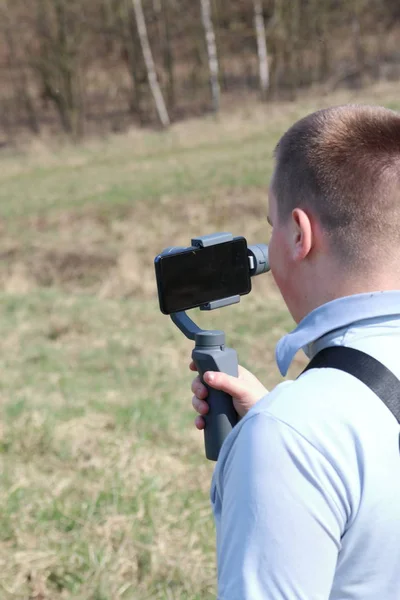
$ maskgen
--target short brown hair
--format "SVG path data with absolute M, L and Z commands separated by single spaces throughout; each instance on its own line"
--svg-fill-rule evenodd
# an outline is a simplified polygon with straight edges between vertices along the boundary
M 286 219 L 295 207 L 307 208 L 317 218 L 329 235 L 334 247 L 350 261 L 358 261 L 364 257 L 367 248 L 377 246 L 385 239 L 391 243 L 400 241 L 400 114 L 391 110 L 376 106 L 346 105 L 318 111 L 298 121 L 283 136 L 275 149 L 276 167 L 271 187 L 277 202 L 279 219 Z

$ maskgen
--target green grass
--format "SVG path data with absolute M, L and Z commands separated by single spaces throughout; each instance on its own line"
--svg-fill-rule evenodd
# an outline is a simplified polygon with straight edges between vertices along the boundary
M 272 152 L 279 135 L 298 117 L 322 105 L 358 99 L 340 94 L 332 98 L 307 99 L 297 105 L 249 107 L 215 121 L 210 118 L 178 125 L 166 133 L 136 132 L 75 146 L 36 142 L 31 148 L 0 157 L 0 256 L 1 405 L 0 452 L 2 476 L 0 486 L 0 599 L 81 600 L 206 600 L 215 597 L 214 529 L 208 497 L 213 464 L 205 461 L 202 437 L 192 426 L 189 362 L 192 346 L 158 310 L 152 260 L 165 245 L 189 243 L 191 236 L 222 229 L 245 235 L 251 243 L 267 241 L 266 192 L 272 165 Z M 274 344 L 293 324 L 269 275 L 254 281 L 254 291 L 239 304 L 210 314 L 198 313 L 195 318 L 205 327 L 225 329 L 228 343 L 237 349 L 242 363 L 256 373 L 270 388 L 280 380 L 274 361 Z M 388 87 L 368 91 L 370 101 L 396 105 L 396 90 Z M 296 375 L 302 363 L 300 358 L 290 372 Z

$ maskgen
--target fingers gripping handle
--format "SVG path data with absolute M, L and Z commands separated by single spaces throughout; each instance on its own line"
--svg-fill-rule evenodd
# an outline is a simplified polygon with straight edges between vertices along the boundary
M 204 417 L 205 421 L 204 437 L 206 457 L 210 460 L 216 461 L 223 443 L 225 439 L 238 421 L 238 415 L 235 410 L 233 405 L 232 398 L 229 394 L 212 388 L 203 382 L 203 376 L 206 371 L 217 371 L 224 372 L 233 376 L 238 376 L 238 361 L 236 351 L 230 348 L 212 345 L 208 346 L 198 345 L 196 339 L 196 345 L 192 353 L 192 357 L 195 363 L 202 381 L 208 390 L 208 396 L 207 401 L 209 405 L 209 413 Z
M 209 408 L 209 413 L 203 417 L 205 420 L 204 439 L 205 443 L 205 451 L 207 459 L 217 461 L 222 446 L 225 439 L 236 424 L 238 420 L 238 416 L 234 408 L 231 396 L 224 392 L 208 387 L 209 393 L 208 398 Z

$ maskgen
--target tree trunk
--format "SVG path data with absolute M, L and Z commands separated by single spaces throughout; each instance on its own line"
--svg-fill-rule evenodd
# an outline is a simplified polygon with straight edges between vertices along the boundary
M 314 0 L 315 2 L 315 8 L 317 15 L 317 37 L 319 41 L 318 65 L 317 69 L 316 80 L 320 82 L 324 82 L 328 80 L 331 74 L 331 55 L 330 40 L 331 42 L 330 31 L 331 28 L 329 7 L 327 1 Z
M 137 115 L 141 124 L 145 122 L 145 116 L 143 112 L 143 90 L 146 79 L 145 66 L 140 54 L 140 41 L 138 37 L 136 22 L 131 0 L 124 0 L 120 5 L 120 9 L 117 14 L 118 26 L 122 40 L 124 61 L 125 59 L 132 83 L 132 90 L 129 102 L 129 109 L 131 113 Z
M 354 51 L 354 55 L 355 67 L 361 72 L 363 68 L 365 59 L 365 54 L 362 40 L 361 21 L 361 16 L 365 10 L 365 3 L 361 0 L 356 0 L 354 4 L 353 10 L 352 21 L 352 35 Z
M 80 27 L 80 22 L 82 15 L 74 10 L 78 8 L 77 4 L 68 4 L 66 0 L 39 0 L 37 4 L 36 17 L 36 30 L 40 45 L 39 56 L 31 60 L 31 66 L 39 77 L 42 91 L 42 99 L 51 101 L 58 114 L 64 131 L 76 138 L 82 137 L 84 120 L 83 109 L 83 92 L 80 56 L 81 52 L 81 44 L 83 33 Z
M 299 46 L 300 36 L 300 0 L 292 0 L 290 4 L 290 11 L 288 16 L 290 20 L 288 24 L 289 28 L 289 36 L 290 42 L 289 46 L 290 50 L 290 86 L 293 101 L 296 97 L 297 91 L 300 81 L 300 76 L 302 68 L 301 53 Z
M 15 106 L 22 108 L 26 116 L 29 127 L 34 134 L 38 135 L 40 132 L 40 127 L 33 98 L 30 91 L 29 81 L 24 64 L 19 65 L 16 50 L 19 42 L 15 40 L 15 28 L 9 16 L 9 7 L 7 4 L 0 11 L 0 20 L 8 51 L 8 66 L 11 79 L 13 83 L 14 91 Z
M 149 43 L 143 9 L 141 0 L 132 0 L 137 26 L 139 38 L 146 67 L 149 84 L 155 103 L 158 115 L 161 123 L 164 127 L 168 127 L 170 124 L 170 120 L 161 90 L 158 81 L 153 58 Z
M 220 84 L 221 94 L 228 89 L 227 83 L 225 63 L 229 64 L 229 54 L 224 46 L 224 34 L 227 30 L 226 21 L 230 18 L 226 15 L 230 14 L 226 8 L 225 2 L 220 0 L 213 0 L 212 5 L 212 9 L 214 16 L 216 45 L 218 60 L 218 72 L 219 76 L 218 79 Z
M 163 15 L 164 37 L 163 49 L 164 61 L 164 66 L 168 79 L 167 98 L 169 109 L 174 109 L 175 105 L 175 88 L 174 65 L 172 50 L 172 42 L 170 16 L 170 8 L 168 5 L 169 0 L 162 0 L 162 11 Z
M 261 97 L 264 102 L 266 100 L 269 86 L 269 74 L 268 57 L 266 41 L 266 33 L 263 14 L 262 0 L 254 0 L 254 23 L 256 35 L 259 66 L 259 73 Z
M 205 34 L 209 68 L 211 93 L 212 99 L 212 107 L 214 112 L 218 112 L 220 105 L 220 96 L 219 73 L 215 35 L 211 15 L 211 9 L 210 0 L 200 0 L 201 4 L 201 8 L 202 22 Z

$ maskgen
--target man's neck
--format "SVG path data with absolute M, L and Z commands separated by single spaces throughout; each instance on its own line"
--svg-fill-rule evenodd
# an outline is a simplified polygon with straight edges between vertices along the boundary
M 378 272 L 350 273 L 339 265 L 336 269 L 322 270 L 314 280 L 307 283 L 307 288 L 312 292 L 304 295 L 305 305 L 300 318 L 295 320 L 299 323 L 305 316 L 320 306 L 337 299 L 358 294 L 400 290 L 400 278 L 398 274 L 398 268 L 393 270 L 389 273 L 378 269 Z

